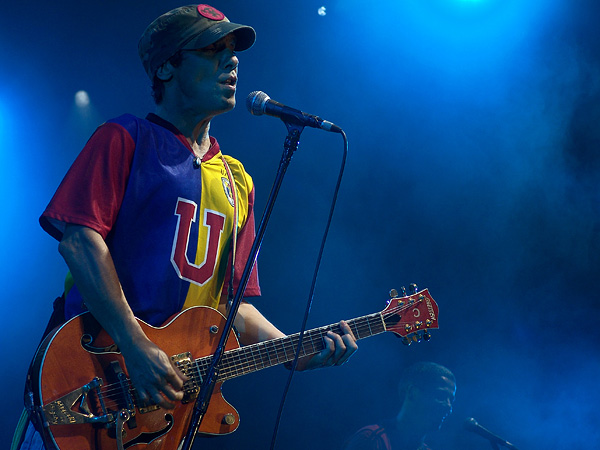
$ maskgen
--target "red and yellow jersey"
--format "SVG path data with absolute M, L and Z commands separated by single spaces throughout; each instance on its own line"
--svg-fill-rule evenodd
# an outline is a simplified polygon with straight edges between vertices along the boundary
M 227 161 L 232 173 L 238 200 L 238 239 L 236 257 L 236 289 L 254 238 L 254 187 L 251 179 L 240 162 L 228 156 L 223 156 L 215 139 L 211 137 L 211 147 L 199 165 L 187 141 L 174 126 L 151 113 L 145 120 L 126 114 L 104 124 L 94 133 L 69 171 L 40 219 L 42 227 L 59 240 L 66 223 L 88 226 L 102 235 L 108 245 L 125 295 L 136 316 L 152 325 L 160 325 L 169 317 L 185 308 L 196 305 L 217 306 L 230 272 L 229 264 L 234 216 L 232 187 L 222 159 Z M 75 285 L 66 295 L 65 315 L 67 319 L 83 311 L 81 297 Z M 255 268 L 244 296 L 261 295 Z

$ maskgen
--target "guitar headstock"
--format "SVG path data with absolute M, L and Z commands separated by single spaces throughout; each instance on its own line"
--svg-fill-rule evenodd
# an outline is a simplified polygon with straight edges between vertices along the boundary
M 402 341 L 407 345 L 413 342 L 418 342 L 423 339 L 428 341 L 430 338 L 429 330 L 434 329 L 438 329 L 438 306 L 435 301 L 430 295 L 427 288 L 418 292 L 400 297 L 395 290 L 390 291 L 391 298 L 387 306 L 381 313 L 386 327 L 386 331 L 391 331 L 402 337 Z

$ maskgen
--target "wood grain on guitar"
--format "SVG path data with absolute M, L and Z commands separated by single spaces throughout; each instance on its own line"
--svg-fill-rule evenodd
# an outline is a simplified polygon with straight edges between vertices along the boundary
M 90 313 L 84 313 L 72 319 L 52 333 L 41 343 L 32 366 L 34 404 L 44 420 L 46 438 L 60 450 L 114 450 L 118 448 L 141 450 L 176 450 L 187 430 L 195 400 L 226 320 L 218 311 L 207 307 L 192 307 L 178 314 L 161 327 L 154 327 L 139 321 L 148 337 L 172 357 L 174 364 L 189 378 L 184 387 L 184 399 L 170 412 L 153 405 L 141 405 L 128 378 L 124 360 L 110 337 L 98 324 Z M 222 396 L 221 385 L 226 380 L 291 361 L 300 336 L 296 334 L 247 346 L 240 347 L 235 334 L 230 334 L 219 370 L 217 384 L 198 432 L 213 435 L 227 434 L 236 430 L 239 424 L 239 413 Z M 438 306 L 426 289 L 419 292 L 400 296 L 393 290 L 387 306 L 383 311 L 347 321 L 357 340 L 388 331 L 398 334 L 406 344 L 430 338 L 429 330 L 438 328 Z M 300 357 L 316 354 L 324 348 L 323 337 L 329 330 L 342 335 L 339 324 L 333 324 L 304 332 Z

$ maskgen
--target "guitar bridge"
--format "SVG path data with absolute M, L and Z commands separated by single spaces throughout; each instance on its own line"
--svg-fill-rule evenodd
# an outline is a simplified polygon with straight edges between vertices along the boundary
M 183 387 L 184 395 L 181 403 L 185 404 L 195 400 L 199 393 L 202 380 L 197 365 L 194 367 L 190 351 L 176 355 L 171 356 L 171 360 L 182 373 L 188 377 L 188 381 L 185 382 Z
M 104 384 L 101 378 L 95 377 L 92 381 L 57 400 L 47 404 L 42 407 L 43 414 L 45 419 L 49 425 L 78 424 L 110 423 L 115 420 L 114 415 L 107 412 L 100 391 L 100 387 Z M 90 410 L 88 402 L 90 392 L 95 393 L 100 403 L 103 414 L 98 416 L 93 414 Z

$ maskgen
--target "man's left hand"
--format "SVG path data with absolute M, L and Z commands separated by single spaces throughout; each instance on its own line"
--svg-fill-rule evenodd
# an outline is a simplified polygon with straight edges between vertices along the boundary
M 323 337 L 325 348 L 320 352 L 311 357 L 307 357 L 299 360 L 297 367 L 298 371 L 315 369 L 332 366 L 339 366 L 345 363 L 357 349 L 356 340 L 348 324 L 344 321 L 340 321 L 340 326 L 343 333 L 342 336 L 330 331 Z

